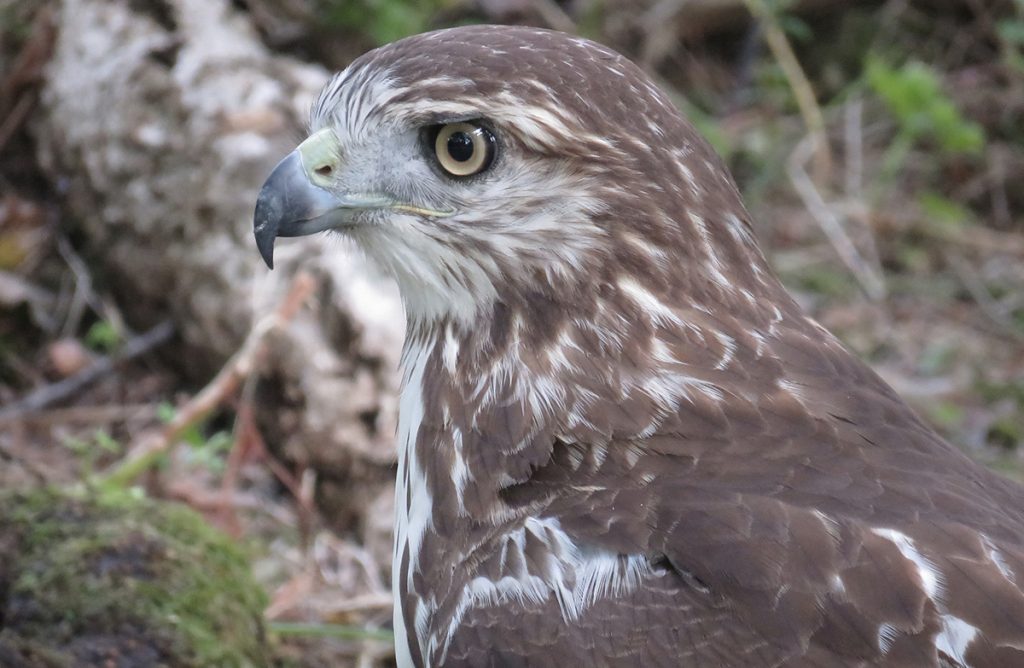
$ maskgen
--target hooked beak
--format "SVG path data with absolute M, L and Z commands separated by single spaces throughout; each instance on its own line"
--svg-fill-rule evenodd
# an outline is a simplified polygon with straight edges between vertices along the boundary
M 393 202 L 387 197 L 371 195 L 338 194 L 328 189 L 330 177 L 341 165 L 337 141 L 331 129 L 323 129 L 309 137 L 275 167 L 262 187 L 257 200 L 254 218 L 254 234 L 258 250 L 269 268 L 273 269 L 273 251 L 276 238 L 308 235 L 352 224 L 354 211 L 389 207 Z

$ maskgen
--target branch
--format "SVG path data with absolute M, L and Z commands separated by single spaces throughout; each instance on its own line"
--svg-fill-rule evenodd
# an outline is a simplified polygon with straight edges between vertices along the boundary
M 816 183 L 822 184 L 826 182 L 831 171 L 832 158 L 826 135 L 824 118 L 812 87 L 775 15 L 766 4 L 764 0 L 744 0 L 751 14 L 761 22 L 765 32 L 765 38 L 775 59 L 783 71 L 792 90 L 812 142 L 814 154 L 814 176 Z
M 160 431 L 142 436 L 130 449 L 126 458 L 98 481 L 100 485 L 124 487 L 153 466 L 181 437 L 184 432 L 205 418 L 229 397 L 234 395 L 243 380 L 257 368 L 266 351 L 266 339 L 270 334 L 279 330 L 291 320 L 314 290 L 316 283 L 312 276 L 306 273 L 299 273 L 294 280 L 289 291 L 273 313 L 257 322 L 240 348 L 217 374 L 210 383 L 177 412 L 173 418 Z
M 164 321 L 143 334 L 129 340 L 117 354 L 100 358 L 81 371 L 63 380 L 43 387 L 31 392 L 23 398 L 0 410 L 0 423 L 19 418 L 23 414 L 38 411 L 60 401 L 67 399 L 104 376 L 114 371 L 119 364 L 139 356 L 155 348 L 170 339 L 174 331 L 171 321 Z
M 847 234 L 842 223 L 833 208 L 825 200 L 811 178 L 807 175 L 804 166 L 812 149 L 810 138 L 805 138 L 794 150 L 787 163 L 787 172 L 795 190 L 809 212 L 821 228 L 843 262 L 852 272 L 867 295 L 875 302 L 884 298 L 887 292 L 882 270 L 867 261 Z

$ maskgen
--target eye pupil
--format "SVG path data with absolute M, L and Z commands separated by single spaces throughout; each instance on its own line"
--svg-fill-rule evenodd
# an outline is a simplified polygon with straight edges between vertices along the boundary
M 497 143 L 494 135 L 488 128 L 477 122 L 467 121 L 435 126 L 431 141 L 434 156 L 440 168 L 449 176 L 457 178 L 470 176 L 481 173 L 490 167 L 494 158 Z
M 474 149 L 474 142 L 471 136 L 465 132 L 455 132 L 449 138 L 447 142 L 447 149 L 451 158 L 459 162 L 465 162 L 469 160 L 473 157 Z

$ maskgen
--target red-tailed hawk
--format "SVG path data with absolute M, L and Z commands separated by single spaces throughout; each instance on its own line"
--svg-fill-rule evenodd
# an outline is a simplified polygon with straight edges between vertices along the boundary
M 396 277 L 408 318 L 400 417 L 394 580 L 397 653 L 399 666 L 973 666 L 1024 667 L 1024 489 L 975 464 L 924 424 L 890 388 L 799 308 L 776 279 L 758 248 L 737 189 L 712 149 L 640 70 L 610 49 L 563 33 L 478 25 L 415 36 L 365 54 L 327 84 L 312 110 L 311 135 L 272 172 L 259 197 L 255 221 L 256 244 L 269 263 L 275 238 L 331 230 L 345 234 Z

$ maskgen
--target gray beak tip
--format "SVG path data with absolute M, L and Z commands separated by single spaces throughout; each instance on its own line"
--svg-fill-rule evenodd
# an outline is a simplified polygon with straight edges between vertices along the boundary
M 273 257 L 275 241 L 278 233 L 273 229 L 275 226 L 270 224 L 268 220 L 256 225 L 254 229 L 254 234 L 256 243 L 258 250 L 268 269 L 273 270 L 274 266 L 274 261 Z M 259 209 L 257 209 L 257 220 L 258 216 Z
M 273 257 L 275 241 L 278 235 L 279 222 L 270 210 L 278 208 L 269 202 L 265 192 L 261 192 L 257 202 L 254 218 L 254 235 L 258 251 L 269 269 L 273 270 Z
M 260 248 L 260 254 L 268 269 L 272 271 L 274 269 L 273 250 L 273 242 L 271 242 L 264 248 Z

